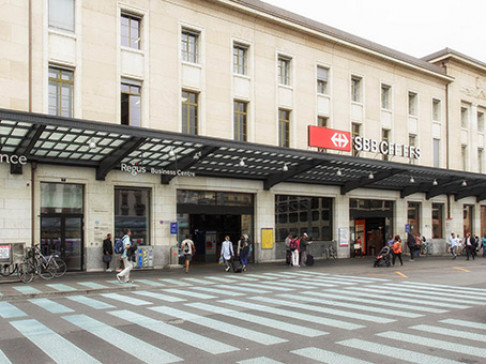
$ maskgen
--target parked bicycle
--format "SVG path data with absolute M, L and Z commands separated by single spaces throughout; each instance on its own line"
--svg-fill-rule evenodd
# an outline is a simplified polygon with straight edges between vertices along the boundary
M 42 278 L 47 280 L 64 275 L 67 269 L 66 264 L 60 256 L 56 255 L 43 256 L 37 244 L 32 248 L 27 249 L 27 253 L 23 262 L 18 265 L 18 276 L 21 281 L 25 283 L 30 283 L 33 279 L 35 274 L 37 274 Z

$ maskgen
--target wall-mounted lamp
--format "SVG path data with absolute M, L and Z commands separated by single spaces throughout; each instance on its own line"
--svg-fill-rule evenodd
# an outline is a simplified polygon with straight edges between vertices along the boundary
M 95 138 L 91 138 L 89 142 L 89 148 L 92 149 L 96 149 L 97 147 L 97 145 L 94 139 Z
M 464 180 L 461 185 L 464 187 L 468 186 L 467 185 L 467 182 L 468 181 Z
M 244 160 L 245 159 L 244 157 L 240 159 L 239 166 L 244 167 L 246 166 L 246 164 Z
M 171 148 L 168 153 L 169 156 L 171 157 L 175 157 L 175 153 L 173 149 L 174 148 Z
M 415 180 L 413 176 L 411 176 L 410 181 L 410 183 L 415 183 Z
M 369 179 L 374 179 L 374 175 L 371 171 L 368 176 Z
M 284 163 L 284 167 L 283 165 L 282 170 L 285 172 L 287 172 L 289 168 L 288 169 L 288 164 L 286 163 Z
M 438 184 L 438 182 L 435 178 L 432 184 L 435 186 L 439 185 Z
M 341 169 L 338 169 L 336 173 L 337 176 L 342 176 L 342 173 Z

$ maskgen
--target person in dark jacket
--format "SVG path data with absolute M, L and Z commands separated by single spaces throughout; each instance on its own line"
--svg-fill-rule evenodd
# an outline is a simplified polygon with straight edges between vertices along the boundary
M 416 244 L 414 236 L 410 233 L 409 232 L 407 239 L 407 246 L 409 247 L 410 253 L 410 260 L 413 261 L 414 261 L 414 252 Z
M 103 262 L 106 264 L 105 271 L 110 272 L 111 272 L 110 265 L 110 263 L 112 259 L 113 253 L 113 249 L 112 236 L 109 232 L 109 234 L 107 234 L 107 238 L 103 241 Z

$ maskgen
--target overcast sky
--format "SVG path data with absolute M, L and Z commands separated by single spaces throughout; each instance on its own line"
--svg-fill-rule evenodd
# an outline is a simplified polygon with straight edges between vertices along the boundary
M 441 49 L 448 47 L 486 63 L 486 0 L 408 0 L 404 1 L 384 0 L 264 0 L 264 1 L 323 23 L 416 57 L 420 58 Z

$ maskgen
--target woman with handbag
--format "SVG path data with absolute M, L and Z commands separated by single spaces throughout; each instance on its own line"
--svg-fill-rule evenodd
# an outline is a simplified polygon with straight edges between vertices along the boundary
M 109 232 L 109 234 L 107 234 L 107 238 L 103 241 L 103 261 L 106 265 L 105 270 L 107 272 L 111 272 L 111 269 L 109 268 L 111 260 L 112 260 L 113 252 L 112 236 Z

